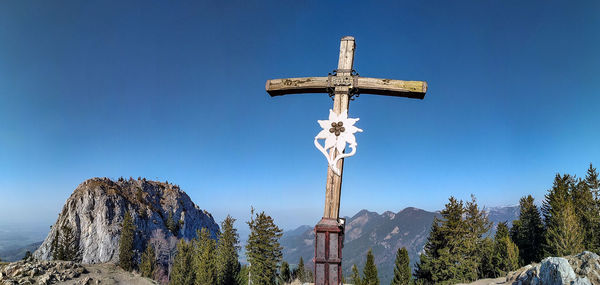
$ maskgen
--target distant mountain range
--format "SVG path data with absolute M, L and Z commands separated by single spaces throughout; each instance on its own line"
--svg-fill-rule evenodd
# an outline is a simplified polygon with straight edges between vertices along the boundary
M 349 276 L 353 264 L 357 265 L 361 271 L 365 261 L 367 251 L 372 248 L 382 285 L 388 284 L 392 279 L 395 256 L 397 249 L 403 247 L 407 248 L 411 262 L 415 263 L 426 242 L 434 217 L 439 216 L 439 212 L 432 212 L 410 207 L 396 213 L 389 211 L 380 214 L 366 210 L 362 210 L 350 218 L 346 218 L 345 238 L 343 252 L 343 266 L 344 276 Z M 280 242 L 283 247 L 283 258 L 291 264 L 296 264 L 302 255 L 307 266 L 313 266 L 312 260 L 314 253 L 314 237 L 313 226 L 303 225 L 293 230 L 284 232 Z M 495 224 L 489 234 L 493 234 L 498 223 L 506 221 L 510 223 L 518 217 L 519 206 L 508 206 L 506 207 L 495 207 L 483 209 L 488 213 L 488 218 Z
M 25 246 L 19 247 L 8 248 L 1 250 L 0 251 L 0 258 L 2 261 L 9 262 L 17 261 L 23 259 L 27 251 L 31 252 L 32 253 L 39 248 L 39 247 L 42 243 L 41 241 L 29 244 Z
M 38 248 L 48 231 L 48 225 L 43 224 L 25 225 L 16 223 L 14 224 L 0 224 L 0 259 L 3 261 L 14 261 L 22 259 L 24 256 L 26 251 L 34 252 Z

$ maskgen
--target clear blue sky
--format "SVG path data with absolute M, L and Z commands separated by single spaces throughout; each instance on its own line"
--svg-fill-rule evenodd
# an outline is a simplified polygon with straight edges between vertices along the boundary
M 345 162 L 341 215 L 351 215 L 363 208 L 380 212 L 413 206 L 431 210 L 441 209 L 451 194 L 465 200 L 473 192 L 482 204 L 492 206 L 514 204 L 526 193 L 541 199 L 557 171 L 582 175 L 590 162 L 600 164 L 600 32 L 600 1 L 473 1 L 269 1 L 1 1 L 0 11 L 0 221 L 51 224 L 76 185 L 90 177 L 145 177 L 179 184 L 201 208 L 209 210 L 219 221 L 228 213 L 246 221 L 252 205 L 271 214 L 283 228 L 316 223 L 323 213 L 326 161 L 311 142 L 320 129 L 316 120 L 326 118 L 332 102 L 325 94 L 296 95 L 272 98 L 263 90 L 267 78 L 324 76 L 337 66 L 340 37 L 353 34 L 357 43 L 355 67 L 362 76 L 428 81 L 430 89 L 424 100 L 365 95 L 350 103 L 350 116 L 359 117 L 358 154 Z

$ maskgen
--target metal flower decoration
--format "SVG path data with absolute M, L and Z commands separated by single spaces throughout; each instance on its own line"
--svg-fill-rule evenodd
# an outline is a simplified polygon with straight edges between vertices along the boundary
M 319 125 L 324 129 L 315 137 L 314 142 L 315 146 L 324 154 L 331 168 L 337 175 L 342 175 L 336 165 L 339 160 L 351 156 L 355 154 L 357 145 L 354 133 L 364 131 L 354 126 L 354 125 L 360 118 L 348 118 L 347 110 L 338 115 L 330 108 L 329 119 L 327 120 L 318 120 Z M 347 143 L 352 150 L 350 153 L 343 153 Z M 324 146 L 317 141 L 320 139 L 325 139 Z M 335 150 L 337 150 L 339 154 L 335 157 Z

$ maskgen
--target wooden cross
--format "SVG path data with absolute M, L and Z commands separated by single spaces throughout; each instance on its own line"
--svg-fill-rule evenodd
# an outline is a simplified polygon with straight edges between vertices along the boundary
M 361 77 L 353 72 L 353 66 L 355 46 L 355 39 L 349 35 L 341 39 L 338 67 L 334 74 L 327 77 L 314 77 L 275 79 L 266 81 L 266 90 L 270 96 L 276 96 L 305 93 L 330 93 L 334 96 L 333 111 L 339 114 L 348 110 L 349 102 L 354 94 L 370 94 L 423 99 L 427 90 L 427 83 L 423 81 L 408 81 Z M 335 174 L 332 169 L 328 167 L 327 175 L 325 208 L 323 218 L 330 219 L 339 219 L 339 213 L 343 167 L 343 158 L 336 163 L 341 175 Z

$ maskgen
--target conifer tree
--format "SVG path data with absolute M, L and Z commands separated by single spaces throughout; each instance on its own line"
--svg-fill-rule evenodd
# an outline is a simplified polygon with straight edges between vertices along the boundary
M 26 252 L 22 260 L 27 261 L 31 261 L 33 259 L 32 255 L 30 251 L 26 251 Z
M 427 243 L 425 249 L 425 253 L 419 255 L 419 260 L 416 265 L 413 275 L 415 279 L 415 284 L 425 284 L 432 283 L 433 277 L 433 270 L 434 272 L 433 263 L 433 255 L 432 257 L 433 252 L 431 251 L 427 254 Z M 428 241 L 433 241 L 432 236 L 433 230 L 438 227 L 437 223 L 434 218 L 434 220 Z
M 507 223 L 508 222 L 499 222 L 496 229 L 496 233 L 494 239 L 497 240 L 500 238 L 507 236 L 508 238 L 509 234 L 509 229 Z
M 599 199 L 600 191 L 600 180 L 599 175 L 596 169 L 596 167 L 595 169 L 591 163 L 590 164 L 586 174 L 585 181 L 585 182 L 590 189 L 594 194 L 594 198 L 597 200 Z
M 362 283 L 362 279 L 358 270 L 357 266 L 354 264 L 353 263 L 352 270 L 352 274 L 350 278 L 353 285 L 363 285 Z
M 429 284 L 450 284 L 465 281 L 464 274 L 469 270 L 465 268 L 463 262 L 468 251 L 461 245 L 461 240 L 466 237 L 466 231 L 467 227 L 462 217 L 464 212 L 463 202 L 450 197 L 449 202 L 445 205 L 445 209 L 440 212 L 441 218 L 434 218 L 429 236 L 424 249 L 424 253 L 420 255 L 420 259 L 415 272 L 415 276 L 420 283 Z
M 494 242 L 491 238 L 487 237 L 481 240 L 480 252 L 478 254 L 480 257 L 480 262 L 478 270 L 478 275 L 480 279 L 485 278 L 490 278 L 495 277 L 495 273 L 496 271 L 493 263 L 494 255 Z
M 72 261 L 76 261 L 79 251 L 79 243 L 77 238 L 74 233 L 73 229 L 68 225 L 64 225 L 62 228 L 63 235 L 60 246 L 63 252 L 63 260 Z
M 236 281 L 238 285 L 247 285 L 248 283 L 248 281 L 249 269 L 247 265 L 240 265 L 237 276 Z
M 194 253 L 194 265 L 196 273 L 195 281 L 194 285 L 212 285 L 216 284 L 217 278 L 217 270 L 215 262 L 215 253 L 216 247 L 215 240 L 211 239 L 211 232 L 206 228 L 202 228 L 197 234 L 197 238 L 193 241 Z
M 569 202 L 564 205 L 562 209 L 558 211 L 554 211 L 553 217 L 552 226 L 547 229 L 546 238 L 547 251 L 553 256 L 564 256 L 578 253 L 583 250 L 583 235 L 577 218 L 573 209 L 572 203 Z
M 170 211 L 166 222 L 166 226 L 167 228 L 173 235 L 177 235 L 178 226 L 179 225 L 175 222 L 172 211 L 171 213 Z
M 308 269 L 306 271 L 306 277 L 304 277 L 308 280 L 306 282 L 312 283 L 314 280 L 314 275 L 312 270 Z
M 510 230 L 510 237 L 519 249 L 519 255 L 520 265 L 526 265 L 535 262 L 541 261 L 543 254 L 544 232 L 544 226 L 538 209 L 534 202 L 534 198 L 530 195 L 520 198 L 520 211 L 518 219 L 514 221 L 511 229 Z
M 274 224 L 274 220 L 263 212 L 255 214 L 253 208 L 251 211 L 251 220 L 247 222 L 251 231 L 246 246 L 246 253 L 247 259 L 250 264 L 250 279 L 253 284 L 276 284 L 277 269 L 282 257 L 282 248 L 278 240 L 282 235 L 282 230 Z
M 306 270 L 304 264 L 303 258 L 301 255 L 299 261 L 296 271 L 295 278 L 299 280 L 301 282 L 306 282 Z
M 568 202 L 571 198 L 570 192 L 572 188 L 574 188 L 575 181 L 574 177 L 568 174 L 563 175 L 559 174 L 556 174 L 552 187 L 545 196 L 545 200 L 543 201 L 542 210 L 541 210 L 545 220 L 551 220 L 552 218 L 553 210 L 559 209 Z
M 135 231 L 135 226 L 133 223 L 133 219 L 129 211 L 126 211 L 122 224 L 121 231 L 121 235 L 119 243 L 119 266 L 123 269 L 127 271 L 132 271 L 134 266 L 134 260 L 133 262 L 134 255 L 133 250 L 133 246 Z
M 396 255 L 394 273 L 394 277 L 390 285 L 405 285 L 412 284 L 412 278 L 410 268 L 410 262 L 408 252 L 405 247 L 401 247 L 403 248 L 399 248 Z
M 519 260 L 518 255 L 518 249 L 514 243 L 510 240 L 508 227 L 504 221 L 498 224 L 497 231 L 494 240 L 494 253 L 492 261 L 494 266 L 494 275 L 489 277 L 498 277 L 503 276 L 510 271 L 518 269 L 518 264 Z
M 217 274 L 217 285 L 235 285 L 238 272 L 237 271 L 240 267 L 238 259 L 238 250 L 240 249 L 239 242 L 239 236 L 235 227 L 234 228 L 235 219 L 228 215 L 221 224 L 221 234 L 220 232 L 217 248 L 216 258 Z
M 596 251 L 596 241 L 598 233 L 595 231 L 598 223 L 600 222 L 600 214 L 597 209 L 597 204 L 594 198 L 594 194 L 589 186 L 584 180 L 579 180 L 572 193 L 573 205 L 574 211 L 581 227 L 581 231 L 583 235 L 583 247 L 585 250 Z
M 573 203 L 572 195 L 576 190 L 577 184 L 574 177 L 567 174 L 563 175 L 557 174 L 554 181 L 553 186 L 546 195 L 542 207 L 542 212 L 544 216 L 545 226 L 545 230 L 544 251 L 546 256 L 562 256 L 572 254 L 583 249 L 583 245 L 584 233 L 580 224 L 580 220 L 576 214 Z
M 279 276 L 280 278 L 280 283 L 283 284 L 291 282 L 291 272 L 289 266 L 289 265 L 286 261 L 282 261 L 280 268 L 280 272 Z
M 586 182 L 588 188 L 594 193 L 595 209 L 595 213 L 600 216 L 600 182 L 599 175 L 595 168 L 594 168 L 591 163 L 587 171 L 585 179 L 585 184 Z M 591 229 L 596 235 L 592 237 L 594 241 L 592 249 L 599 253 L 600 253 L 600 222 L 596 222 Z M 595 219 L 600 219 L 600 218 L 596 216 Z
M 54 237 L 51 242 L 50 250 L 53 260 L 60 260 L 59 257 L 62 257 L 62 253 L 60 253 L 59 241 L 60 237 L 60 232 L 61 231 L 57 230 Z
M 597 252 L 600 252 L 600 201 L 598 198 L 600 183 L 596 169 L 590 164 L 584 180 L 578 182 L 576 189 L 573 193 L 573 197 L 574 209 L 580 223 L 584 237 L 584 249 Z
M 575 182 L 573 176 L 566 174 L 564 175 L 558 174 L 555 177 L 552 187 L 545 196 L 542 206 L 541 211 L 544 218 L 545 227 L 544 252 L 544 256 L 555 256 L 559 253 L 549 243 L 548 233 L 551 231 L 556 234 L 560 234 L 558 227 L 559 220 L 559 216 L 566 217 L 567 215 L 561 213 L 571 201 L 571 191 L 574 187 Z
M 451 196 L 444 209 L 440 213 L 442 218 L 435 218 L 423 253 L 420 257 L 415 273 L 417 283 L 432 284 L 451 284 L 463 282 L 470 282 L 480 277 L 485 277 L 481 269 L 487 266 L 487 270 L 491 272 L 490 265 L 492 245 L 484 236 L 491 226 L 486 214 L 477 204 L 476 200 L 473 195 L 470 201 L 465 204 Z M 483 256 L 487 258 L 484 265 Z
M 76 261 L 78 257 L 79 251 L 79 244 L 77 239 L 74 234 L 72 228 L 67 224 L 63 224 L 57 233 L 51 244 L 51 248 L 53 259 L 57 260 L 72 261 Z
M 377 269 L 374 261 L 374 257 L 371 249 L 367 252 L 367 256 L 365 264 L 363 271 L 363 276 L 362 285 L 380 285 L 379 281 Z
M 176 250 L 176 254 L 173 261 L 173 264 L 170 275 L 170 285 L 192 285 L 195 281 L 196 271 L 194 266 L 192 266 L 194 262 L 194 254 L 192 245 L 184 240 L 185 239 L 180 239 L 177 245 Z
M 464 221 L 466 226 L 465 236 L 461 239 L 456 241 L 460 244 L 460 246 L 462 254 L 464 254 L 460 269 L 462 272 L 462 279 L 470 281 L 478 279 L 478 277 L 482 277 L 478 271 L 478 268 L 482 260 L 483 252 L 486 250 L 484 242 L 483 235 L 489 231 L 492 225 L 489 221 L 485 212 L 479 208 L 474 195 L 471 195 L 471 201 L 467 202 L 465 206 L 465 217 Z
M 140 272 L 142 276 L 143 277 L 152 278 L 154 275 L 156 268 L 156 257 L 154 248 L 149 242 L 144 252 L 142 253 L 140 265 Z

